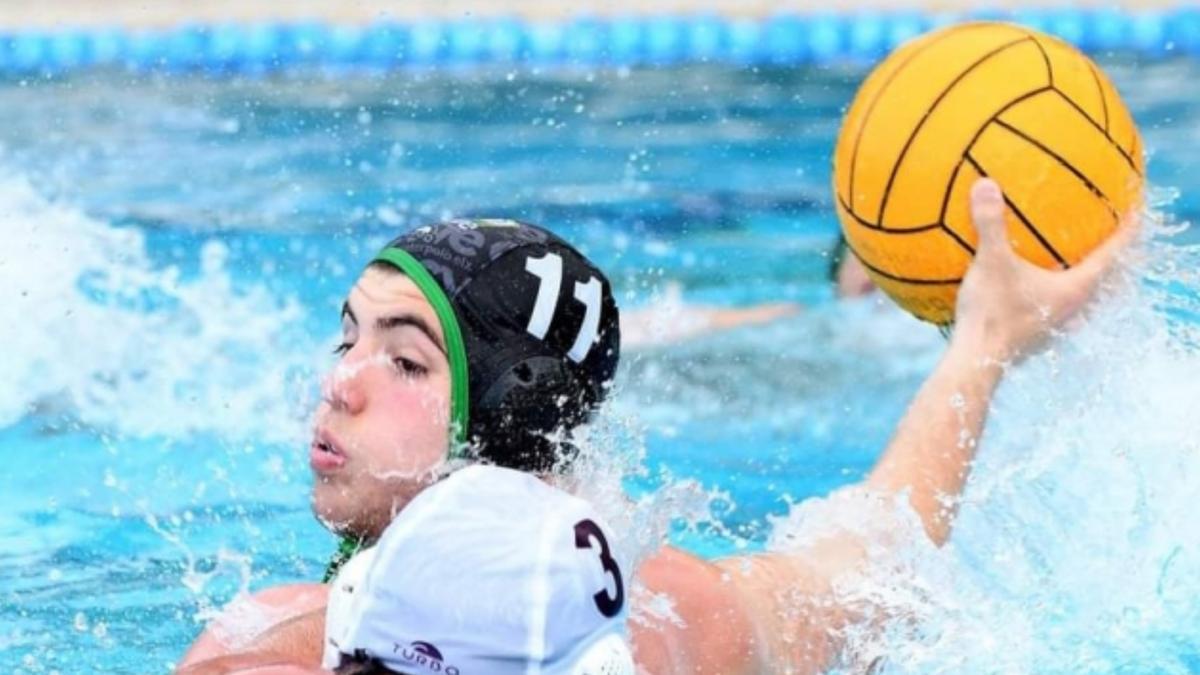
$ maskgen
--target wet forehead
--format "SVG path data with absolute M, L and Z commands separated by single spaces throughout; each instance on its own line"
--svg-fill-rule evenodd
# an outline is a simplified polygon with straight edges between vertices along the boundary
M 412 280 L 398 271 L 382 270 L 373 267 L 365 270 L 349 293 L 348 301 L 360 324 L 372 323 L 379 318 L 403 315 L 415 315 L 423 319 L 434 332 L 441 343 L 444 339 L 440 323 L 432 306 Z

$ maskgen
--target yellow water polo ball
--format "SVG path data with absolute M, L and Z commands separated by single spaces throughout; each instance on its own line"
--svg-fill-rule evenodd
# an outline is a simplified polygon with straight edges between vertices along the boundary
M 1124 214 L 1141 203 L 1144 168 L 1142 144 L 1132 117 L 1106 74 L 1084 55 L 1065 42 L 1018 25 L 984 22 L 956 25 L 920 37 L 894 51 L 866 79 L 845 116 L 835 150 L 833 180 L 839 219 L 848 244 L 876 284 L 901 306 L 922 320 L 941 325 L 952 323 L 957 289 L 974 253 L 977 237 L 969 215 L 968 191 L 977 178 L 989 176 L 1000 183 L 1008 203 L 1007 232 L 1019 256 L 1048 269 L 1065 268 L 1080 261 L 1116 228 Z

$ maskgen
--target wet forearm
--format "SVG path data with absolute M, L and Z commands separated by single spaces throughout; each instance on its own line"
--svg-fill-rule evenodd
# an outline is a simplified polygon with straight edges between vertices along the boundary
M 966 481 L 993 394 L 1004 369 L 993 355 L 1000 353 L 982 332 L 964 333 L 955 336 L 942 360 L 918 393 L 881 458 L 866 480 L 872 489 L 894 492 L 907 491 L 911 505 L 918 514 L 929 537 L 939 546 L 947 538 L 956 510 L 956 503 Z

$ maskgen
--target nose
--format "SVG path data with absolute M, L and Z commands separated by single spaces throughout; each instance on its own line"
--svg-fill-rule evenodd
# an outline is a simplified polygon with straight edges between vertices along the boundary
M 341 411 L 352 415 L 357 414 L 365 408 L 366 399 L 361 380 L 363 369 L 343 361 L 334 367 L 324 378 L 322 382 L 322 399 L 335 410 Z

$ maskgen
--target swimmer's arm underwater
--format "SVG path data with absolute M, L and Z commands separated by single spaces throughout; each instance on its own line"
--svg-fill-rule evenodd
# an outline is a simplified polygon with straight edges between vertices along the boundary
M 294 584 L 264 590 L 240 602 L 254 603 L 257 611 L 267 614 L 283 614 L 282 618 L 247 644 L 236 647 L 227 644 L 217 637 L 217 633 L 233 631 L 233 626 L 218 630 L 213 626 L 209 626 L 181 660 L 178 666 L 180 675 L 202 675 L 239 672 L 255 664 L 276 664 L 282 662 L 313 667 L 319 666 L 323 649 L 327 586 L 323 584 Z
M 207 655 L 198 659 L 194 658 L 191 653 L 181 663 L 176 675 L 220 675 L 238 673 L 267 675 L 267 668 L 272 673 L 279 675 L 286 673 L 322 673 L 326 671 L 320 669 L 321 648 L 324 642 L 324 612 L 320 611 L 294 617 L 274 627 L 246 649 L 217 655 Z

